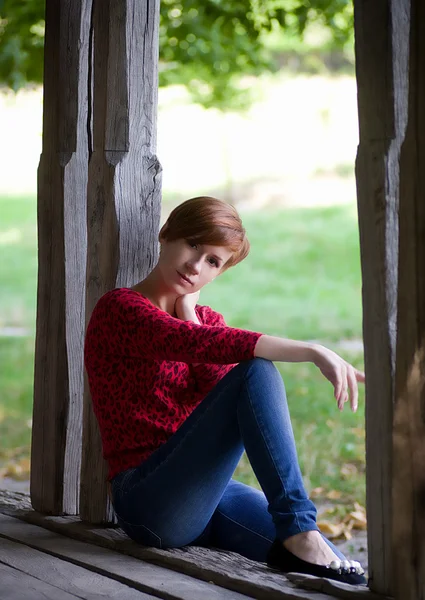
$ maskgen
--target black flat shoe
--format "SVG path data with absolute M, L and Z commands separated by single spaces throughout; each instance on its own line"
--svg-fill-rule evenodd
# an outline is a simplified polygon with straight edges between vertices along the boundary
M 336 560 L 326 566 L 318 565 L 303 560 L 297 557 L 285 548 L 280 540 L 275 539 L 269 551 L 267 558 L 267 564 L 272 567 L 284 573 L 292 572 L 310 574 L 318 577 L 322 577 L 336 580 L 345 583 L 353 585 L 366 585 L 367 581 L 364 575 L 364 571 L 360 564 L 356 561 L 342 561 Z

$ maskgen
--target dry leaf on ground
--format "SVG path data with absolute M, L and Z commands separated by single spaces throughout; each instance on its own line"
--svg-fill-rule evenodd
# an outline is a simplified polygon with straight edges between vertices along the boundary
M 30 459 L 26 457 L 15 461 L 9 461 L 0 468 L 0 478 L 8 477 L 14 479 L 23 480 L 29 478 L 30 470 Z

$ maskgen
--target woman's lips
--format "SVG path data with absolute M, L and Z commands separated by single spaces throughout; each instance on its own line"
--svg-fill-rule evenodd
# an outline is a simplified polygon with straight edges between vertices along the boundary
M 189 278 L 188 278 L 178 271 L 177 270 L 178 276 L 179 274 L 180 279 L 189 285 L 192 285 L 192 283 Z

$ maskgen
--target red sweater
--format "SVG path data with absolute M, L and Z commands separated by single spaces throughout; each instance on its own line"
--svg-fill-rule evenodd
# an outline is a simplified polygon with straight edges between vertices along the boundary
M 109 464 L 109 480 L 120 472 L 138 465 L 171 436 L 209 392 L 238 362 L 253 359 L 256 342 L 262 334 L 226 326 L 223 316 L 207 306 L 196 306 L 196 312 L 201 325 L 177 319 L 154 305 L 141 294 L 127 288 L 118 288 L 107 293 L 97 302 L 89 322 L 85 340 L 84 359 L 88 377 L 94 411 L 100 428 L 104 457 Z

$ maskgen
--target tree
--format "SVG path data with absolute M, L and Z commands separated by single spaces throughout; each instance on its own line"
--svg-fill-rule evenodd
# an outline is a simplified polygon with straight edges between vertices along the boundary
M 249 101 L 249 92 L 239 88 L 241 74 L 257 75 L 266 70 L 274 70 L 278 66 L 264 41 L 269 31 L 283 29 L 294 35 L 302 36 L 307 26 L 313 22 L 319 22 L 329 31 L 335 44 L 342 45 L 350 39 L 353 27 L 352 0 L 162 0 L 161 7 L 160 40 L 160 67 L 159 82 L 160 86 L 178 83 L 186 85 L 195 100 L 207 107 L 230 108 L 239 106 Z M 42 82 L 44 33 L 44 0 L 0 0 L 0 82 L 15 90 L 31 82 L 38 83 Z

